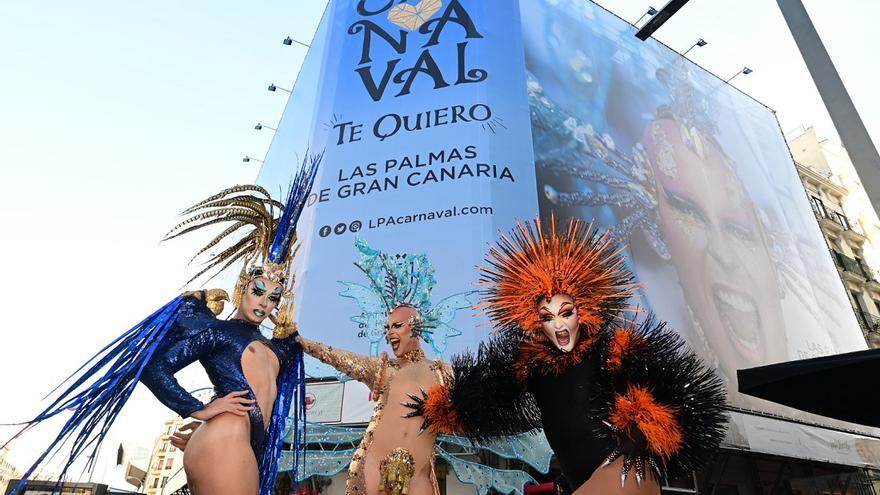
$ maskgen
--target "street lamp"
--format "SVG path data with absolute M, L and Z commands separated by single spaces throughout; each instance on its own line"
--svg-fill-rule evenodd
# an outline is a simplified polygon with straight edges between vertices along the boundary
M 736 77 L 741 74 L 747 75 L 753 72 L 753 70 L 747 67 L 743 67 L 743 69 L 742 69 L 735 74 L 728 78 L 725 82 L 729 83 Z
M 277 129 L 269 126 L 259 123 L 253 128 L 256 130 L 261 130 L 264 128 L 272 130 L 273 132 L 277 132 Z
M 260 163 L 264 163 L 263 160 L 261 160 L 248 156 L 246 156 L 241 160 L 245 163 L 247 163 L 251 161 L 255 161 Z
M 277 86 L 274 84 L 270 84 L 267 88 L 269 92 L 274 92 L 277 90 L 281 90 L 286 92 L 290 94 L 292 93 L 291 90 L 281 87 Z
M 698 40 L 684 52 L 683 52 L 682 56 L 686 56 L 688 52 L 690 52 L 693 48 L 707 46 L 708 42 L 701 38 L 698 38 Z
M 634 24 L 634 26 L 638 25 L 642 20 L 646 16 L 652 16 L 656 14 L 658 12 L 655 8 L 651 6 Z
M 289 36 L 283 40 L 283 44 L 287 46 L 290 46 L 294 43 L 296 43 L 307 48 L 310 48 L 310 45 L 307 44 L 292 38 Z

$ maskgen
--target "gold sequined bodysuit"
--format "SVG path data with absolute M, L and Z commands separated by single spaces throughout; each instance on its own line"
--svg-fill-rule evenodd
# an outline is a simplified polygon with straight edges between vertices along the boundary
M 364 495 L 368 493 L 365 479 L 364 468 L 368 450 L 373 443 L 375 431 L 382 419 L 382 413 L 388 403 L 388 395 L 392 382 L 399 371 L 412 363 L 420 363 L 427 360 L 421 350 L 410 352 L 398 359 L 389 359 L 386 352 L 378 357 L 363 356 L 352 352 L 338 349 L 316 342 L 308 340 L 298 336 L 297 338 L 306 353 L 344 373 L 348 376 L 367 385 L 375 398 L 376 404 L 363 438 L 354 454 L 350 465 L 346 491 L 346 495 Z M 435 383 L 445 383 L 448 375 L 448 365 L 439 360 L 427 362 L 433 374 Z M 433 495 L 440 495 L 434 470 L 434 454 L 433 449 L 430 458 L 430 479 L 432 486 Z M 421 418 L 409 418 L 417 428 L 421 423 Z M 397 447 L 408 450 L 404 444 Z M 415 388 L 411 393 L 417 393 L 419 388 Z M 427 495 L 416 493 L 410 492 L 411 495 Z M 376 480 L 380 479 L 377 472 Z

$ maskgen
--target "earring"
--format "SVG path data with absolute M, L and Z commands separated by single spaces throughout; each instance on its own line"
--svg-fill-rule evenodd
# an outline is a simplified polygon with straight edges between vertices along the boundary
M 237 283 L 233 294 L 232 303 L 235 308 L 240 308 L 241 304 L 243 293 L 242 283 Z

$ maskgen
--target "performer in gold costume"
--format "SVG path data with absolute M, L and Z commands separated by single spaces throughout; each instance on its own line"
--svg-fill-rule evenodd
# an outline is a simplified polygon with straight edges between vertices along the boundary
M 356 265 L 368 276 L 369 286 L 347 283 L 342 295 L 356 299 L 364 314 L 353 319 L 366 327 L 368 333 L 383 333 L 395 356 L 390 359 L 385 351 L 379 356 L 366 356 L 335 348 L 296 335 L 305 352 L 369 387 L 376 402 L 371 420 L 350 465 L 346 494 L 420 495 L 439 494 L 434 467 L 435 433 L 422 429 L 422 421 L 407 415 L 411 410 L 402 404 L 413 400 L 408 392 L 445 384 L 449 368 L 443 361 L 427 359 L 421 347 L 421 339 L 437 348 L 445 345 L 445 337 L 458 334 L 449 326 L 456 311 L 471 306 L 467 293 L 452 295 L 432 308 L 430 297 L 434 282 L 434 271 L 424 254 L 388 256 L 383 252 L 371 249 L 360 239 L 357 244 L 362 258 Z

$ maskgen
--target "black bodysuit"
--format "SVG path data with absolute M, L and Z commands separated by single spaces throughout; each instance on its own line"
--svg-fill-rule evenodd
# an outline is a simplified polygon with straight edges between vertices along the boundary
M 700 468 L 717 450 L 725 431 L 725 395 L 722 382 L 691 351 L 678 335 L 650 316 L 636 326 L 624 328 L 611 324 L 591 335 L 582 326 L 579 340 L 570 352 L 559 351 L 541 332 L 526 332 L 517 327 L 504 328 L 495 337 L 481 344 L 476 353 L 465 353 L 452 358 L 453 377 L 441 389 L 433 390 L 418 404 L 411 405 L 425 417 L 426 426 L 443 425 L 434 432 L 463 434 L 478 442 L 542 428 L 558 460 L 565 480 L 573 491 L 583 485 L 604 462 L 622 456 L 624 474 L 632 467 L 642 476 L 652 473 L 662 479 L 679 476 Z
M 557 458 L 566 480 L 574 490 L 588 480 L 591 475 L 605 460 L 612 447 L 608 439 L 597 437 L 596 433 L 600 426 L 599 422 L 592 418 L 590 412 L 596 410 L 595 400 L 599 392 L 597 388 L 601 371 L 599 353 L 594 350 L 580 363 L 569 367 L 558 375 L 533 377 L 528 380 L 527 390 L 533 394 L 539 411 L 545 435 Z

